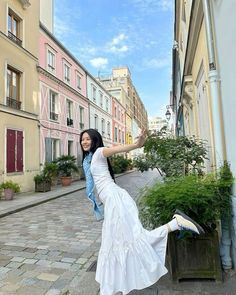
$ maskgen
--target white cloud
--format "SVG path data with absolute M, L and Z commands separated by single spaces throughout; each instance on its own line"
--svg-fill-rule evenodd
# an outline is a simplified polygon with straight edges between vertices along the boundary
M 169 67 L 171 64 L 171 57 L 169 56 L 164 58 L 161 58 L 157 57 L 159 58 L 145 59 L 143 62 L 143 67 L 146 68 L 154 68 L 159 69 Z
M 134 5 L 136 7 L 143 12 L 147 14 L 152 13 L 157 10 L 164 11 L 172 10 L 173 8 L 173 0 L 131 0 L 131 1 Z
M 107 43 L 105 51 L 111 53 L 124 53 L 130 50 L 127 44 L 125 44 L 125 40 L 129 38 L 124 34 L 122 33 L 112 39 L 112 41 Z
M 119 45 L 121 41 L 125 40 L 126 38 L 127 40 L 127 36 L 124 36 L 126 35 L 122 33 L 116 37 L 113 38 L 111 42 L 111 45 Z
M 96 68 L 99 68 L 104 69 L 108 63 L 108 59 L 106 58 L 99 57 L 97 58 L 92 59 L 89 61 L 92 66 Z

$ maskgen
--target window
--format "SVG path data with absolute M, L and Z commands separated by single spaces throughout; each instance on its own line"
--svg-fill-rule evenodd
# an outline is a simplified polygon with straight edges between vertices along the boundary
M 55 92 L 51 91 L 50 92 L 50 119 L 56 121 L 58 120 L 57 107 L 57 94 Z
M 78 73 L 77 75 L 77 87 L 80 91 L 81 87 L 81 77 Z
M 105 121 L 102 117 L 101 123 L 102 131 L 102 135 L 106 134 L 105 133 Z
M 103 107 L 103 95 L 104 94 L 100 93 L 100 105 L 102 109 Z
M 125 131 L 122 131 L 122 141 L 123 145 L 125 141 L 124 132 Z
M 109 109 L 109 105 L 108 98 L 106 98 L 106 109 L 107 113 Z
M 115 115 L 114 113 L 115 119 L 117 116 L 117 108 L 115 106 L 114 111 Z
M 60 141 L 59 139 L 49 138 L 45 138 L 45 162 L 51 162 L 57 159 L 60 155 Z
M 80 125 L 80 129 L 84 129 L 84 108 L 83 107 L 79 107 L 79 115 Z
M 20 38 L 20 25 L 21 19 L 10 9 L 9 8 L 8 17 L 8 37 L 13 41 L 19 45 L 21 46 L 22 44 L 22 40 Z
M 70 141 L 69 139 L 68 144 L 68 155 L 72 156 L 73 154 L 73 141 Z
M 17 130 L 7 129 L 7 138 L 6 142 L 7 148 L 6 146 L 7 154 L 7 160 L 6 158 L 7 164 L 6 162 L 7 169 L 7 173 L 16 172 L 23 172 L 23 132 Z
M 51 72 L 55 72 L 55 55 L 52 51 L 48 50 L 47 52 L 47 56 L 48 70 Z
M 73 114 L 72 116 L 73 110 L 73 105 L 72 101 L 71 101 L 67 99 L 66 103 L 67 107 L 67 126 L 73 126 Z
M 119 143 L 121 143 L 121 130 L 119 128 L 119 134 L 118 132 L 119 138 Z
M 20 92 L 20 73 L 12 68 L 8 66 L 7 69 L 7 105 L 10 107 L 17 109 L 21 109 Z
M 66 64 L 64 64 L 64 81 L 68 83 L 70 82 L 70 67 Z
M 118 114 L 118 119 L 119 121 L 121 116 L 120 115 L 121 113 L 119 109 Z
M 107 132 L 109 139 L 110 137 L 110 131 L 111 127 L 110 126 L 110 122 L 107 122 Z
M 116 126 L 114 129 L 114 141 L 117 142 L 118 140 L 118 131 Z
M 96 102 L 96 89 L 93 85 L 92 90 L 92 97 L 94 102 Z
M 98 129 L 98 117 L 95 113 L 94 120 L 94 127 L 97 131 Z

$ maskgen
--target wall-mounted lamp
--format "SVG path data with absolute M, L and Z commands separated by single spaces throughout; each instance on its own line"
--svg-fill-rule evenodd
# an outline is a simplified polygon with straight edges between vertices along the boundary
M 171 113 L 169 109 L 174 106 L 172 105 L 167 105 L 166 108 L 167 110 L 165 114 L 167 121 L 169 121 L 171 117 Z

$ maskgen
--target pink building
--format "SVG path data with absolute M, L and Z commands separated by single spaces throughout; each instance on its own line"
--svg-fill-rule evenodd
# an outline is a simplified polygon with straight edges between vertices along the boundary
M 114 97 L 112 97 L 112 127 L 113 125 L 112 131 L 112 135 L 113 145 L 121 144 L 125 144 L 125 109 L 119 101 Z
M 63 154 L 75 155 L 80 163 L 80 151 L 79 138 L 81 130 L 88 128 L 89 121 L 88 116 L 88 100 L 86 97 L 86 72 L 76 59 L 41 23 L 40 28 L 39 55 L 39 64 L 38 68 L 40 85 L 40 92 L 41 96 L 40 103 L 40 159 L 41 163 L 50 162 Z

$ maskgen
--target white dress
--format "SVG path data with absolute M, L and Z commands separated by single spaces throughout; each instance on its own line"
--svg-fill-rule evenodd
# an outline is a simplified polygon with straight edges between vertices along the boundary
M 102 152 L 103 148 L 98 148 L 94 154 L 91 163 L 91 171 L 99 197 L 104 205 L 104 218 L 102 232 L 102 240 L 97 263 L 96 280 L 100 285 L 100 295 L 113 295 L 119 292 L 127 294 L 134 289 L 143 289 L 153 284 L 162 276 L 168 272 L 165 266 L 166 247 L 168 232 L 166 226 L 162 226 L 151 231 L 145 230 L 142 226 L 138 216 L 138 210 L 136 204 L 127 191 L 116 185 L 110 175 L 108 168 L 107 161 Z

